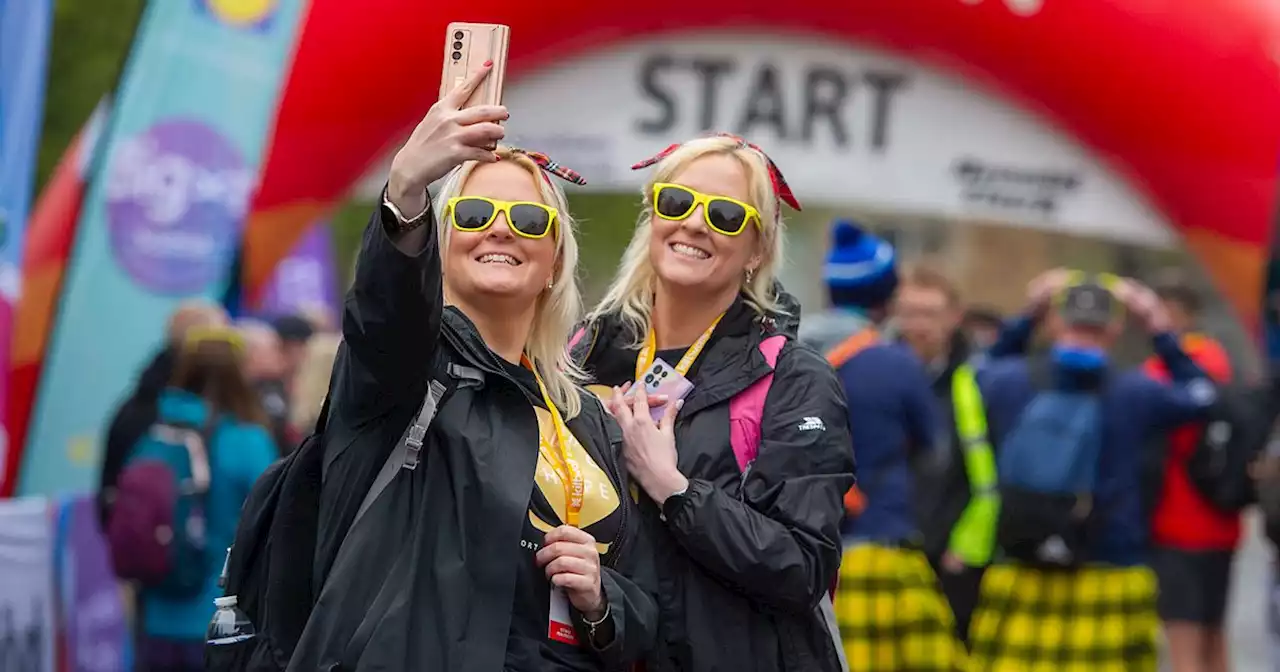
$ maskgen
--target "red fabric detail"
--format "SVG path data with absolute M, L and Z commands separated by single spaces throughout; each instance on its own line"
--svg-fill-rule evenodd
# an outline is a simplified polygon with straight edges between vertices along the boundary
M 1171 434 L 1161 495 L 1153 520 L 1153 541 L 1158 545 L 1186 550 L 1226 550 L 1235 548 L 1241 539 L 1241 516 L 1221 513 L 1207 503 L 1191 483 L 1186 470 L 1186 463 L 1200 440 L 1203 425 L 1189 425 L 1176 430 Z M 1220 382 L 1230 382 L 1232 374 L 1229 358 L 1220 343 L 1210 337 L 1189 335 L 1183 338 L 1183 346 L 1187 353 L 1210 377 Z M 1158 380 L 1168 381 L 1169 377 L 1161 359 L 1153 356 L 1144 365 L 1144 371 Z
M 725 132 L 716 133 L 713 137 L 722 137 L 735 140 L 743 146 L 758 152 L 766 161 L 772 187 L 776 198 L 796 211 L 801 211 L 801 206 L 778 167 L 768 155 L 758 145 L 748 142 L 740 136 Z M 664 159 L 680 147 L 682 143 L 676 143 L 670 145 L 654 156 L 632 165 L 631 170 L 638 170 L 652 166 Z

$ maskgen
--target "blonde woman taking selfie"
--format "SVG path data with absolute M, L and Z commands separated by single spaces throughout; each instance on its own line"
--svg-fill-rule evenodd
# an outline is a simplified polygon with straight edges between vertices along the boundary
M 650 647 L 656 628 L 655 600 L 632 579 L 650 552 L 642 543 L 620 453 L 621 436 L 596 398 L 575 384 L 565 345 L 579 310 L 574 229 L 558 181 L 583 182 L 580 177 L 539 154 L 492 144 L 502 139 L 506 109 L 498 106 L 459 107 L 490 69 L 485 67 L 432 107 L 392 163 L 384 200 L 370 220 L 345 308 L 343 336 L 331 387 L 316 563 L 323 586 L 289 670 L 431 670 L 513 672 L 625 670 Z M 361 502 L 391 453 L 404 445 L 404 467 L 361 516 Z M 438 412 L 413 448 L 400 439 L 427 407 L 426 397 Z M 434 205 L 428 202 L 427 186 L 442 179 Z

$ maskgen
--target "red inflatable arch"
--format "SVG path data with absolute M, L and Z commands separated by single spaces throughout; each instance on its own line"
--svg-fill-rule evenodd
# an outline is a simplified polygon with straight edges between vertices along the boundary
M 1280 43 L 1280 8 L 1265 0 L 1164 0 L 1143 10 L 1124 0 L 653 0 L 641 3 L 563 0 L 547 5 L 520 0 L 490 0 L 453 11 L 449 3 L 418 0 L 311 0 L 248 228 L 246 286 L 256 291 L 305 226 L 346 194 L 353 183 L 427 111 L 438 90 L 440 39 L 449 20 L 502 22 L 513 28 L 509 73 L 514 78 L 606 46 L 672 31 L 749 28 L 815 34 L 898 53 L 991 90 L 1055 123 L 1141 190 L 1194 248 L 1245 322 L 1256 325 L 1263 267 L 1270 242 L 1280 144 L 1280 75 L 1275 46 Z

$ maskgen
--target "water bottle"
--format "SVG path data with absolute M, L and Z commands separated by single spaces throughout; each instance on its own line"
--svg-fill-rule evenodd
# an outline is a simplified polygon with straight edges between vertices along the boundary
M 217 609 L 208 627 L 207 636 L 207 644 L 211 646 L 231 645 L 250 640 L 257 636 L 255 627 L 246 614 L 237 607 L 238 598 L 233 595 L 217 598 L 213 601 Z

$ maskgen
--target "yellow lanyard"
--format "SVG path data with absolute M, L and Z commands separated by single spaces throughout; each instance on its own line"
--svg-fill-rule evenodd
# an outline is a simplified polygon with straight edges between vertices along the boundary
M 675 367 L 676 371 L 682 376 L 686 376 L 689 370 L 709 340 L 720 320 L 725 316 L 722 312 L 703 333 L 688 349 Z M 656 348 L 656 336 L 651 326 L 644 345 L 638 354 L 637 359 L 634 380 L 638 383 L 642 380 L 646 371 L 653 364 Z
M 577 528 L 584 499 L 584 482 L 580 465 L 569 452 L 569 430 L 560 413 L 550 397 L 544 384 L 530 360 L 526 357 L 522 357 L 522 362 L 534 375 L 552 422 L 557 451 L 553 451 L 549 442 L 539 430 L 539 452 L 560 478 L 565 492 L 565 524 Z

